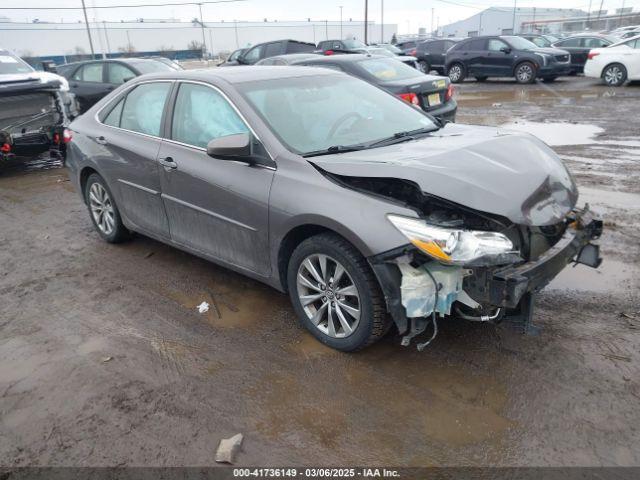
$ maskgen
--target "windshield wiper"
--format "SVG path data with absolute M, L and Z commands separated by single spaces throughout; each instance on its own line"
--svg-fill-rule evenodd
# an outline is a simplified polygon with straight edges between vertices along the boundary
M 428 133 L 438 130 L 438 128 L 422 128 L 413 130 L 397 132 L 391 136 L 374 142 L 367 145 L 368 148 L 390 145 L 406 141 L 413 140 L 417 134 L 418 135 Z
M 369 147 L 364 145 L 352 145 L 348 146 L 338 145 L 334 145 L 336 146 L 331 146 L 325 149 L 318 150 L 309 152 L 302 155 L 304 158 L 339 153 L 343 153 L 357 151 L 362 150 Z

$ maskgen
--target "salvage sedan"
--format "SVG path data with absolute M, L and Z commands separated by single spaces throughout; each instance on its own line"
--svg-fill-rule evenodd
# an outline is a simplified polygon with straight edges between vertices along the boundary
M 72 123 L 68 157 L 69 176 L 82 195 L 97 233 L 109 243 L 123 242 L 134 230 L 247 275 L 288 294 L 303 325 L 320 341 L 343 352 L 357 350 L 378 341 L 394 323 L 405 344 L 422 331 L 444 318 L 497 322 L 511 314 L 531 315 L 531 297 L 572 261 L 598 266 L 598 248 L 590 242 L 600 234 L 602 224 L 585 208 L 576 208 L 578 192 L 571 176 L 552 149 L 531 135 L 482 127 L 447 124 L 442 128 L 433 118 L 402 100 L 360 79 L 324 68 L 267 66 L 166 73 L 129 81 Z

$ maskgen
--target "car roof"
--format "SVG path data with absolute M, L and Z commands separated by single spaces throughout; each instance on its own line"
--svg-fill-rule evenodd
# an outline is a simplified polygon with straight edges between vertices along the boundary
M 285 68 L 281 66 L 257 66 L 252 65 L 234 68 L 217 68 L 186 70 L 148 74 L 141 78 L 145 80 L 153 79 L 190 80 L 209 82 L 213 80 L 221 80 L 231 84 L 248 82 L 256 80 L 268 80 L 334 74 L 339 73 L 329 69 L 298 66 Z
M 394 58 L 380 55 L 364 54 L 335 54 L 325 56 L 321 55 L 317 55 L 317 60 L 314 59 L 314 62 L 326 62 L 349 63 L 354 63 L 362 60 L 372 58 L 385 59 Z
M 151 62 L 156 63 L 160 61 L 155 58 L 148 58 L 128 57 L 126 58 L 112 58 L 100 59 L 86 60 L 59 65 L 59 67 L 64 67 L 77 66 L 85 64 L 93 63 L 106 62 L 120 62 L 130 64 L 132 65 L 136 63 L 147 63 Z
M 280 58 L 292 60 L 308 58 L 317 57 L 322 58 L 322 56 L 318 54 L 310 52 L 302 52 L 300 53 L 294 53 L 277 55 L 272 57 L 267 57 L 262 60 L 270 60 Z

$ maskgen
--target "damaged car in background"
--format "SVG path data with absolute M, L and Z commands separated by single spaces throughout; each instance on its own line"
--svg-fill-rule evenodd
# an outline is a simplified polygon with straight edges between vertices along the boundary
M 320 341 L 341 351 L 354 351 L 371 344 L 395 326 L 405 346 L 423 332 L 426 340 L 416 342 L 420 350 L 436 336 L 438 321 L 499 322 L 509 316 L 530 324 L 534 295 L 571 262 L 598 268 L 601 261 L 597 245 L 591 243 L 601 235 L 602 223 L 586 206 L 577 206 L 578 193 L 574 180 L 554 151 L 534 136 L 495 128 L 445 124 L 394 95 L 357 78 L 325 68 L 268 66 L 165 73 L 134 80 L 119 88 L 72 123 L 67 161 L 70 178 L 84 199 L 93 225 L 104 240 L 114 243 L 126 240 L 134 230 L 233 269 L 288 293 L 300 321 Z
M 64 129 L 78 113 L 74 96 L 69 91 L 69 85 L 63 77 L 50 72 L 41 72 L 34 70 L 31 66 L 9 51 L 0 49 L 0 160 L 15 155 L 33 155 L 48 151 L 57 156 L 63 156 L 65 148 Z

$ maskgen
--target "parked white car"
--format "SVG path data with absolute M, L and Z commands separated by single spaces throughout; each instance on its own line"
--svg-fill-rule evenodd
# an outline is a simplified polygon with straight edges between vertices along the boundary
M 636 36 L 605 48 L 598 48 L 590 50 L 584 69 L 584 75 L 588 77 L 598 78 L 602 78 L 607 85 L 612 86 L 621 86 L 628 80 L 640 80 L 640 36 Z

